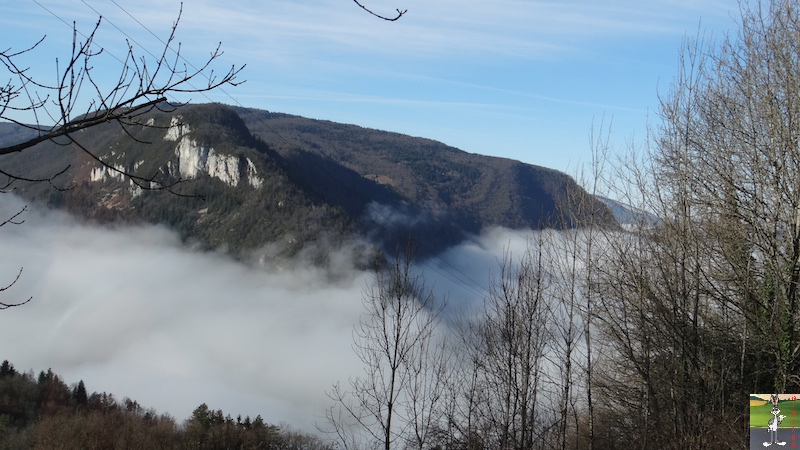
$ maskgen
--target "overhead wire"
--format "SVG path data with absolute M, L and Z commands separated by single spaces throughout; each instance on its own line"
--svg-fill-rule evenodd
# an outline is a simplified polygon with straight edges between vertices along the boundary
M 420 261 L 424 266 L 453 282 L 457 286 L 480 298 L 484 297 L 489 293 L 483 284 L 477 282 L 449 261 L 434 253 L 434 256 Z M 262 118 L 256 115 L 248 108 L 243 105 L 223 88 L 220 87 L 216 89 L 223 94 L 268 130 L 291 149 L 300 150 L 300 154 L 323 173 L 350 193 L 355 194 L 355 190 L 324 167 L 320 165 L 314 160 L 309 158 L 302 152 L 303 148 L 298 144 L 292 142 L 275 129 Z M 175 50 L 164 40 L 114 0 L 110 0 L 113 4 L 171 51 L 186 64 L 194 70 L 199 71 L 192 63 L 184 58 L 182 54 Z M 130 41 L 154 58 L 159 59 L 144 46 L 140 44 L 125 31 L 116 25 L 112 21 L 105 17 L 85 0 L 80 0 L 86 6 L 121 33 Z M 31 0 L 70 28 L 75 28 L 62 18 L 36 0 Z M 379 209 L 369 203 L 364 206 L 388 222 L 389 218 Z M 210 102 L 214 102 L 206 93 L 196 88 L 188 81 L 187 85 L 196 90 Z M 125 63 L 110 52 L 105 52 L 123 64 Z M 440 265 L 432 265 L 431 259 L 437 260 Z M 88 38 L 83 34 L 78 32 L 85 38 Z

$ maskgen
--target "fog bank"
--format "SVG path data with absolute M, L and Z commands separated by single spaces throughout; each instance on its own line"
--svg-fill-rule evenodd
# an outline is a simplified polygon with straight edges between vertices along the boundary
M 196 252 L 184 246 L 173 232 L 154 226 L 108 228 L 84 224 L 64 214 L 31 208 L 21 217 L 25 224 L 0 226 L 0 284 L 9 284 L 22 267 L 20 280 L 0 296 L 7 303 L 34 297 L 29 304 L 0 312 L 1 359 L 9 359 L 19 371 L 54 369 L 69 385 L 83 379 L 89 392 L 103 391 L 130 398 L 182 422 L 201 402 L 235 417 L 261 415 L 268 423 L 286 423 L 312 432 L 330 403 L 324 392 L 336 381 L 360 374 L 360 365 L 352 351 L 352 327 L 361 313 L 362 291 L 370 280 L 370 274 L 339 266 L 335 283 L 323 271 L 301 263 L 291 264 L 292 269 L 278 272 L 250 267 L 221 254 Z M 479 303 L 504 248 L 521 253 L 530 234 L 496 229 L 452 249 L 418 267 L 429 285 L 458 308 Z M 24 205 L 10 194 L 0 195 L 0 222 Z M 334 258 L 345 266 L 344 258 Z

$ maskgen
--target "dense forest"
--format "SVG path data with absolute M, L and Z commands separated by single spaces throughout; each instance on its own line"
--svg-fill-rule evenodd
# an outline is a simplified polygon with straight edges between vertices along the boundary
M 197 407 L 190 418 L 180 423 L 170 416 L 142 406 L 134 400 L 127 398 L 119 400 L 109 393 L 89 393 L 83 381 L 68 386 L 60 376 L 48 369 L 35 376 L 33 372 L 18 372 L 7 359 L 0 367 L 0 450 L 28 449 L 195 449 L 288 449 L 319 450 L 332 448 L 316 437 L 288 428 L 265 423 L 260 415 L 255 418 L 226 415 L 220 410 L 214 410 L 203 404 Z

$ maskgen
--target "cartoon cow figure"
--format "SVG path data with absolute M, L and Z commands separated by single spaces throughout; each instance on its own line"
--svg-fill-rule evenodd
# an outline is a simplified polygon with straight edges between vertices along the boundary
M 768 424 L 768 428 L 770 435 L 770 442 L 765 442 L 762 444 L 766 447 L 776 444 L 780 446 L 785 446 L 787 442 L 779 442 L 777 439 L 777 431 L 778 427 L 786 416 L 784 415 L 780 415 L 780 410 L 778 407 L 778 395 L 772 395 L 770 400 L 774 405 L 771 412 L 773 417 L 769 419 Z

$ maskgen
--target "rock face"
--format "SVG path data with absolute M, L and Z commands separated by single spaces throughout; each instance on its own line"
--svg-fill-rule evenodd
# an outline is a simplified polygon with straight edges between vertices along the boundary
M 250 186 L 257 188 L 263 185 L 263 180 L 258 177 L 255 165 L 250 159 L 216 152 L 212 147 L 200 143 L 189 136 L 191 128 L 188 124 L 184 123 L 182 115 L 174 115 L 171 120 L 169 127 L 164 137 L 164 141 L 176 141 L 175 154 L 177 158 L 177 172 L 182 179 L 193 179 L 203 174 L 216 178 L 233 187 L 237 186 L 244 178 Z
M 222 247 L 240 253 L 266 248 L 276 254 L 296 252 L 312 242 L 340 243 L 357 234 L 390 251 L 409 239 L 417 241 L 423 254 L 436 252 L 460 241 L 467 235 L 495 225 L 518 228 L 569 227 L 582 225 L 584 209 L 602 212 L 598 221 L 613 225 L 613 218 L 605 205 L 587 195 L 570 177 L 556 171 L 510 160 L 470 154 L 434 141 L 358 127 L 260 111 L 211 104 L 185 106 L 168 112 L 156 111 L 141 120 L 142 126 L 123 129 L 113 123 L 86 130 L 76 138 L 106 163 L 102 165 L 80 151 L 45 143 L 19 154 L 0 157 L 0 168 L 32 178 L 44 178 L 63 172 L 56 180 L 68 191 L 53 190 L 49 183 L 16 183 L 18 194 L 101 221 L 144 221 L 164 224 L 178 230 L 185 238 L 211 248 Z M 0 124 L 0 146 L 13 143 L 15 129 L 8 124 Z M 166 186 L 171 193 L 152 191 Z

